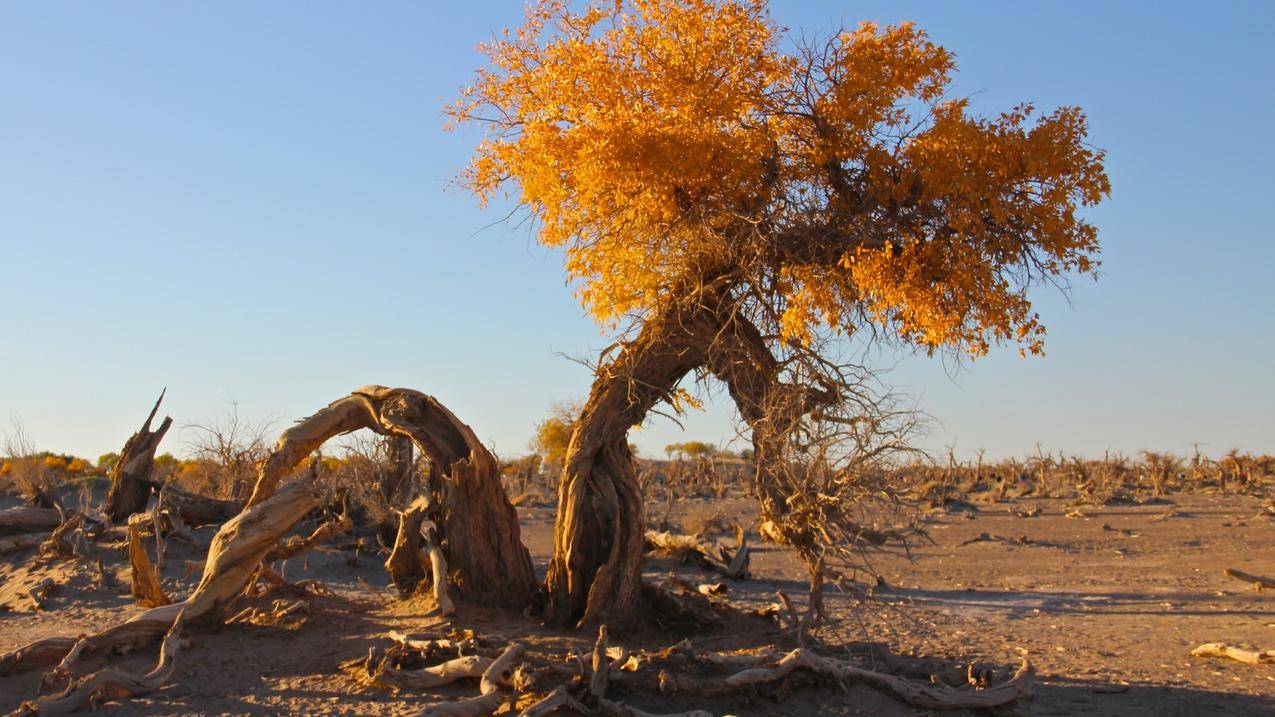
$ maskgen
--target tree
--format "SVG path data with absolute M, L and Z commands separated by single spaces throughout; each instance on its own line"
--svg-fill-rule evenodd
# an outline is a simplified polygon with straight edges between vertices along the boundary
M 794 422 L 859 404 L 836 350 L 848 340 L 871 337 L 921 349 L 983 356 L 994 344 L 1015 343 L 1022 353 L 1042 353 L 1045 332 L 1028 296 L 1029 287 L 1095 271 L 1099 246 L 1096 228 L 1078 214 L 1110 193 L 1101 152 L 1088 145 L 1085 115 L 1072 106 L 1039 115 L 1029 103 L 987 118 L 948 93 L 955 57 L 911 24 L 883 27 L 867 23 L 814 42 L 777 27 L 764 0 L 628 0 L 577 9 L 562 1 L 538 0 L 529 6 L 525 23 L 481 46 L 489 61 L 449 110 L 455 124 L 481 124 L 486 131 L 461 179 L 483 202 L 506 193 L 533 218 L 540 243 L 562 250 L 581 302 L 604 329 L 620 334 L 619 352 L 605 356 L 575 427 L 560 482 L 554 553 L 546 581 L 548 620 L 557 623 L 616 621 L 634 612 L 643 530 L 642 502 L 625 436 L 657 402 L 674 398 L 688 373 L 722 379 L 752 433 L 758 491 L 765 516 L 782 517 L 784 481 L 772 479 Z
M 579 404 L 555 404 L 551 409 L 550 416 L 536 425 L 535 434 L 530 444 L 530 448 L 541 455 L 545 464 L 560 470 L 566 455 L 576 418 L 580 410 Z

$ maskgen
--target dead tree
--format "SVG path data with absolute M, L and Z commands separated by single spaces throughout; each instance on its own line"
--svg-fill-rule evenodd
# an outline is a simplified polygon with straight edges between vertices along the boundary
M 151 424 L 164 397 L 163 391 L 141 428 L 127 440 L 112 471 L 112 480 L 107 498 L 106 511 L 111 520 L 116 523 L 126 522 L 131 515 L 145 510 L 150 492 L 150 479 L 154 466 L 154 457 L 159 444 L 173 423 L 171 417 L 165 417 L 157 430 L 151 432 Z
M 437 529 L 446 561 L 458 577 L 457 589 L 464 598 L 479 604 L 516 609 L 526 608 L 538 590 L 529 554 L 521 542 L 517 515 L 502 489 L 497 460 L 468 427 L 433 397 L 410 389 L 367 386 L 333 403 L 285 431 L 266 460 L 262 462 L 249 507 L 271 496 L 278 482 L 303 459 L 334 436 L 365 428 L 382 435 L 406 437 L 437 467 L 426 487 L 430 508 L 429 517 Z

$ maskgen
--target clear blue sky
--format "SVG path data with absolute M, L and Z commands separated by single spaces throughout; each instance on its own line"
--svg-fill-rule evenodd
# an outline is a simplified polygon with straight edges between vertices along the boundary
M 179 426 L 213 417 L 232 396 L 248 418 L 276 417 L 281 427 L 364 383 L 403 385 L 435 393 L 502 453 L 520 453 L 548 404 L 586 394 L 588 371 L 556 354 L 591 356 L 608 342 L 586 319 L 564 282 L 559 257 L 536 246 L 448 185 L 474 137 L 443 133 L 440 108 L 480 61 L 473 44 L 521 18 L 521 2 L 174 2 L 56 3 L 10 0 L 0 5 L 0 416 L 18 416 L 40 447 L 92 456 L 121 447 L 163 385 L 169 389 L 167 408 Z M 1072 306 L 1050 289 L 1037 294 L 1050 334 L 1047 358 L 1024 360 L 1008 349 L 954 374 L 939 361 L 909 358 L 892 374 L 941 422 L 925 443 L 935 448 L 954 441 L 963 456 L 982 446 L 993 456 L 1030 451 L 1032 444 L 1085 453 L 1185 448 L 1275 450 L 1275 287 L 1270 195 L 1275 157 L 1275 64 L 1270 50 L 1275 4 L 1134 2 L 775 2 L 775 15 L 788 26 L 825 30 L 835 22 L 914 20 L 959 56 L 958 92 L 977 93 L 977 107 L 994 112 L 1021 100 L 1085 107 L 1095 143 L 1107 149 L 1115 195 L 1091 215 L 1102 231 L 1106 269 L 1100 283 L 1078 282 Z M 689 418 L 686 439 L 666 421 L 651 424 L 634 438 L 648 454 L 677 439 L 723 440 L 734 433 L 724 400 Z M 180 432 L 164 448 L 181 452 Z

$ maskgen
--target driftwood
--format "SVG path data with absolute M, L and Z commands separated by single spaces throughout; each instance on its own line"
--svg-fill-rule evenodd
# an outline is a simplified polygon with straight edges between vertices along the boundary
M 20 715 L 59 715 L 68 714 L 86 706 L 98 704 L 103 701 L 141 695 L 154 690 L 163 685 L 172 674 L 180 641 L 183 618 L 180 611 L 174 619 L 163 640 L 156 665 L 150 672 L 140 675 L 109 667 L 78 680 L 57 695 L 25 703 L 14 713 Z M 74 662 L 87 643 L 81 640 L 58 668 L 69 669 L 69 663 Z
M 660 690 L 667 694 L 721 695 L 750 690 L 777 682 L 800 669 L 840 683 L 861 682 L 889 692 L 912 706 L 923 709 L 984 709 L 1009 704 L 1029 694 L 1032 679 L 1031 664 L 1025 660 L 1011 679 L 999 685 L 979 690 L 972 687 L 954 688 L 943 685 L 924 683 L 895 675 L 864 669 L 840 660 L 824 657 L 804 648 L 798 648 L 788 653 L 772 665 L 751 667 L 722 678 L 698 677 L 664 671 L 660 674 Z
M 1256 591 L 1260 591 L 1264 589 L 1275 589 L 1275 579 L 1260 576 L 1244 572 L 1231 568 L 1226 568 L 1224 571 L 1226 575 L 1248 583 L 1252 585 Z
M 151 644 L 163 635 L 177 614 L 182 613 L 188 621 L 219 619 L 228 604 L 243 592 L 265 556 L 291 527 L 320 503 L 319 497 L 312 489 L 297 487 L 279 493 L 242 513 L 223 525 L 212 541 L 201 581 L 189 597 L 180 602 L 150 609 L 125 622 L 86 638 L 85 653 L 100 654 L 110 651 L 120 653 Z M 56 664 L 76 645 L 74 638 L 45 638 L 0 656 L 0 675 Z
M 1191 655 L 1197 657 L 1220 657 L 1227 658 L 1250 664 L 1275 664 L 1275 648 L 1261 651 L 1244 649 L 1219 642 L 1201 644 L 1192 651 Z
M 63 521 L 62 515 L 57 509 L 38 507 L 16 507 L 0 510 L 0 535 L 11 535 L 34 532 L 48 531 L 57 528 Z
M 510 682 L 515 664 L 522 655 L 523 647 L 519 644 L 515 643 L 508 646 L 504 652 L 489 665 L 482 675 L 479 696 L 453 702 L 436 704 L 428 707 L 417 713 L 416 717 L 479 717 L 490 714 L 500 707 L 506 700 L 506 696 L 500 688 Z
M 171 600 L 164 592 L 160 583 L 157 569 L 152 565 L 141 537 L 141 525 L 148 517 L 141 514 L 134 514 L 128 520 L 129 555 L 131 571 L 131 593 L 140 605 L 152 608 L 170 604 Z M 161 538 L 156 534 L 157 545 Z
M 408 389 L 366 386 L 333 403 L 283 432 L 270 456 L 260 465 L 256 485 L 247 506 L 253 506 L 272 495 L 280 480 L 303 459 L 334 436 L 365 428 L 383 435 L 407 437 L 439 469 L 428 485 L 430 517 L 436 522 L 445 559 L 459 577 L 456 587 L 462 596 L 478 604 L 520 609 L 529 604 L 538 590 L 530 557 L 521 541 L 517 514 L 503 491 L 497 461 L 470 428 L 430 395 Z
M 120 456 L 112 471 L 112 482 L 107 496 L 106 511 L 111 520 L 116 523 L 126 521 L 128 517 L 145 509 L 151 490 L 150 477 L 154 467 L 154 457 L 159 444 L 171 426 L 173 420 L 166 416 L 156 431 L 151 431 L 151 424 L 166 393 L 162 392 L 141 428 L 129 438 L 120 452 Z

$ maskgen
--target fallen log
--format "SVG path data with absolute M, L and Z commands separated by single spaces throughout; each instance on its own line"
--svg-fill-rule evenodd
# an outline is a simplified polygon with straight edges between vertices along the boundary
M 1261 650 L 1250 650 L 1233 646 L 1219 642 L 1201 644 L 1191 651 L 1191 656 L 1196 657 L 1217 657 L 1228 658 L 1248 664 L 1275 664 L 1275 649 Z
M 155 667 L 141 676 L 112 667 L 108 667 L 74 682 L 59 694 L 25 703 L 14 714 L 23 715 L 59 715 L 68 714 L 88 705 L 107 700 L 138 696 L 154 690 L 163 685 L 173 672 L 180 641 L 183 617 L 180 611 L 174 619 L 164 638 Z M 77 649 L 82 651 L 85 645 L 79 644 Z
M 706 541 L 697 536 L 650 530 L 645 533 L 646 551 L 680 559 L 684 562 L 694 562 L 706 568 L 720 572 L 731 580 L 739 580 L 747 577 L 751 551 L 741 530 L 737 539 L 737 547 L 733 553 L 729 549 L 717 542 Z
M 58 527 L 63 521 L 63 515 L 57 510 L 52 508 L 34 507 L 15 507 L 0 510 L 0 535 L 13 535 L 33 532 L 50 531 Z
M 452 659 L 437 665 L 416 670 L 403 670 L 384 665 L 377 666 L 370 674 L 372 681 L 377 684 L 401 690 L 426 690 L 449 684 L 461 679 L 470 678 L 480 678 L 493 663 L 493 659 L 478 655 L 469 655 Z
M 1009 704 L 1029 695 L 1033 672 L 1030 663 L 1025 660 L 1011 679 L 999 685 L 979 690 L 972 687 L 954 688 L 939 684 L 924 683 L 895 675 L 861 668 L 842 661 L 820 656 L 803 647 L 790 652 L 773 665 L 748 668 L 726 677 L 699 677 L 663 670 L 660 675 L 660 690 L 666 694 L 689 694 L 707 696 L 725 695 L 775 683 L 800 669 L 841 683 L 860 682 L 885 690 L 912 706 L 923 709 L 985 709 Z
M 118 523 L 126 521 L 131 515 L 144 511 L 151 491 L 151 474 L 154 468 L 154 457 L 159 444 L 171 426 L 173 420 L 166 416 L 156 431 L 151 431 L 151 424 L 164 397 L 166 390 L 161 394 L 141 428 L 129 438 L 121 450 L 119 458 L 112 471 L 112 479 L 107 498 L 106 511 L 111 521 Z
M 238 502 L 213 498 L 185 490 L 170 481 L 156 487 L 163 492 L 165 506 L 176 511 L 182 521 L 192 527 L 214 524 L 221 524 L 237 515 L 244 507 Z
M 1226 568 L 1224 571 L 1227 576 L 1246 582 L 1252 585 L 1256 591 L 1260 591 L 1264 589 L 1275 589 L 1275 579 L 1260 576 L 1244 572 L 1231 568 Z

